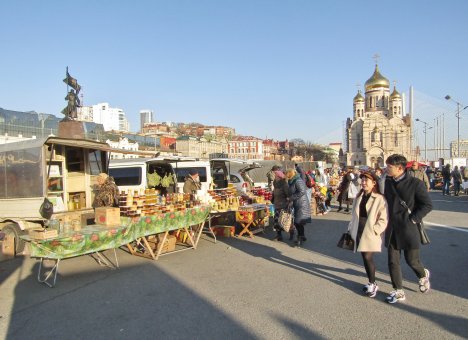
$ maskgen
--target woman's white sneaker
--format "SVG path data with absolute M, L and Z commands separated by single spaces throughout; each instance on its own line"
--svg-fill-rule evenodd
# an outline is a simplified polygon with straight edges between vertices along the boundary
M 419 288 L 420 292 L 425 293 L 427 293 L 430 289 L 430 272 L 428 269 L 424 269 L 426 275 L 425 276 L 425 277 L 419 279 Z
M 372 298 L 376 296 L 377 292 L 379 289 L 378 285 L 375 283 L 370 283 L 367 287 L 366 295 Z

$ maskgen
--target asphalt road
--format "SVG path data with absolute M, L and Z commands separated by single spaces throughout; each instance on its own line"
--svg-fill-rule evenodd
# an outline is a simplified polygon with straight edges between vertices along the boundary
M 118 250 L 120 269 L 112 270 L 100 267 L 88 255 L 61 262 L 57 287 L 50 289 L 37 282 L 35 277 L 38 261 L 25 257 L 0 263 L 0 339 L 151 339 L 155 338 L 186 339 L 369 339 L 374 338 L 411 339 L 455 339 L 468 338 L 468 196 L 449 197 L 431 193 L 436 208 L 426 219 L 432 243 L 422 249 L 423 262 L 432 272 L 432 290 L 426 294 L 419 293 L 416 276 L 403 264 L 407 301 L 392 306 L 384 302 L 385 294 L 392 290 L 387 269 L 385 250 L 376 256 L 380 291 L 374 300 L 362 295 L 361 288 L 366 281 L 360 255 L 336 248 L 336 243 L 346 228 L 350 214 L 333 212 L 315 219 L 306 229 L 308 239 L 303 248 L 293 248 L 289 242 L 271 242 L 273 234 L 270 230 L 251 239 L 222 238 L 215 245 L 209 236 L 203 236 L 198 249 L 165 256 L 156 261 L 131 256 L 122 250 Z

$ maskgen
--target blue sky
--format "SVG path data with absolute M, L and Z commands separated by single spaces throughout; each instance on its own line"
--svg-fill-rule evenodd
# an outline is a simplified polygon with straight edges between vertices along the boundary
M 66 86 L 63 82 L 66 66 L 82 86 L 85 106 L 105 102 L 126 111 L 133 132 L 139 128 L 138 112 L 142 109 L 154 109 L 157 121 L 178 121 L 231 126 L 240 134 L 280 139 L 297 138 L 323 143 L 341 141 L 344 120 L 352 115 L 352 100 L 357 91 L 373 73 L 374 65 L 373 55 L 378 53 L 380 70 L 391 82 L 396 81 L 399 92 L 407 92 L 410 85 L 422 96 L 415 101 L 419 117 L 431 123 L 437 114 L 447 111 L 447 127 L 456 122 L 453 112 L 457 106 L 442 99 L 448 93 L 457 100 L 468 105 L 467 81 L 468 39 L 468 1 L 321 1 L 229 0 L 113 1 L 82 1 L 76 2 L 52 1 L 3 1 L 0 5 L 0 45 L 1 49 L 0 78 L 0 106 L 6 109 L 43 112 L 61 116 L 60 112 L 65 105 Z M 461 138 L 468 138 L 467 109 L 461 119 Z

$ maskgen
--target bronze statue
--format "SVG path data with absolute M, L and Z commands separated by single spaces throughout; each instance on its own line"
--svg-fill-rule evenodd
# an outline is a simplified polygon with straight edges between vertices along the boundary
M 61 111 L 65 116 L 65 120 L 69 119 L 73 120 L 77 119 L 77 108 L 81 106 L 78 96 L 81 86 L 78 84 L 76 79 L 70 76 L 68 72 L 68 68 L 67 66 L 66 77 L 63 81 L 72 88 L 67 94 L 66 98 L 64 99 L 68 101 L 68 105 Z

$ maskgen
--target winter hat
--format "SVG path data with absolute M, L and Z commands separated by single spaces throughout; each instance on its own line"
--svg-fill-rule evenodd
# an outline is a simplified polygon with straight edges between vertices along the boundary
M 285 178 L 285 174 L 280 170 L 275 170 L 274 173 L 276 177 L 283 179 Z

